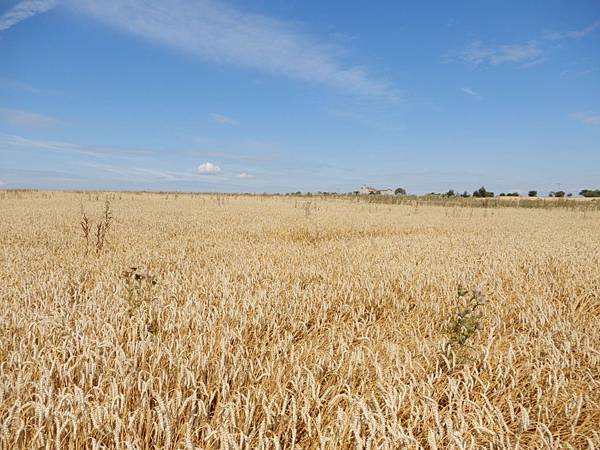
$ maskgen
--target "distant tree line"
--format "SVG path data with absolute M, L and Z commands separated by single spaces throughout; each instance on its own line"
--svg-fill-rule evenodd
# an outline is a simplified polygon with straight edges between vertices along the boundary
M 490 198 L 495 197 L 494 192 L 489 191 L 483 186 L 469 194 L 466 190 L 461 194 L 451 189 L 444 193 L 429 192 L 426 196 L 433 197 L 461 197 L 466 198 L 470 197 L 481 198 Z M 316 193 L 295 191 L 284 195 L 300 196 L 321 195 L 321 196 L 354 195 L 358 195 L 360 191 L 354 191 L 346 194 L 342 194 L 335 192 L 324 192 L 320 191 Z M 587 198 L 600 198 L 600 189 L 590 190 L 592 189 L 583 189 L 578 194 Z M 549 197 L 557 198 L 572 197 L 573 193 L 567 193 L 564 191 L 560 190 L 549 192 Z M 403 196 L 408 195 L 406 188 L 399 187 L 394 190 L 394 194 L 398 196 Z M 511 192 L 505 193 L 503 192 L 497 195 L 500 197 L 519 197 L 522 195 L 517 192 Z M 531 190 L 527 192 L 527 196 L 533 198 L 538 197 L 538 190 Z
M 490 198 L 495 196 L 494 192 L 489 191 L 483 186 L 470 194 L 465 190 L 462 195 L 457 193 L 451 189 L 443 194 L 432 192 L 426 195 L 428 196 L 451 197 L 456 197 L 460 196 L 466 198 L 471 196 L 477 198 Z M 584 189 L 578 193 L 584 197 L 600 197 L 600 189 L 594 190 Z M 559 198 L 572 197 L 573 193 L 567 193 L 564 191 L 560 190 L 558 191 L 552 191 L 549 193 L 549 197 Z M 522 195 L 517 192 L 510 192 L 506 193 L 502 192 L 497 196 L 502 197 L 519 197 Z M 526 196 L 533 198 L 538 197 L 538 190 L 529 190 Z

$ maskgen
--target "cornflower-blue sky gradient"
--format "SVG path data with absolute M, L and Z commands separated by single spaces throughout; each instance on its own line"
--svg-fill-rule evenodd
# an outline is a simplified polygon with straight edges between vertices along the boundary
M 275 0 L 240 1 L 192 0 L 12 0 L 0 2 L 0 188 L 217 191 L 228 192 L 353 191 L 364 183 L 383 188 L 405 187 L 410 193 L 485 188 L 498 192 L 537 190 L 577 192 L 584 188 L 600 188 L 600 2 L 563 0 L 439 2 Z

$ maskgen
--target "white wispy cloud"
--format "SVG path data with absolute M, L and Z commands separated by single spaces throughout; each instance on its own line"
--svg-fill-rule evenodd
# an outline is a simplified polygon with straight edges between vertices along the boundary
M 49 116 L 33 112 L 7 108 L 0 108 L 0 121 L 7 123 L 13 126 L 28 128 L 42 128 L 55 126 L 60 124 L 60 120 Z
M 250 13 L 214 0 L 175 0 L 167 2 L 160 0 L 23 0 L 0 17 L 0 30 L 7 29 L 21 21 L 50 9 L 59 3 L 77 12 L 91 16 L 125 32 L 198 56 L 208 61 L 238 66 L 303 81 L 330 85 L 354 94 L 396 100 L 399 94 L 396 88 L 386 81 L 375 77 L 363 66 L 343 63 L 340 58 L 340 49 L 326 40 L 316 38 L 304 33 L 291 23 L 258 14 Z
M 234 119 L 229 117 L 218 113 L 211 113 L 210 116 L 214 122 L 224 125 L 236 125 L 239 123 Z
M 547 61 L 547 57 L 542 56 L 542 57 L 524 63 L 519 67 L 525 68 L 529 68 L 541 65 Z
M 523 68 L 532 67 L 541 64 L 546 61 L 545 54 L 549 48 L 550 42 L 568 39 L 577 39 L 585 37 L 600 28 L 600 20 L 580 30 L 561 32 L 556 32 L 546 33 L 539 37 L 522 43 L 502 44 L 486 44 L 478 40 L 474 41 L 457 54 L 450 55 L 450 59 L 459 59 L 472 64 L 477 65 L 485 64 L 496 65 L 511 63 L 520 63 Z
M 600 20 L 599 20 L 582 29 L 578 30 L 569 31 L 563 32 L 552 32 L 544 34 L 544 39 L 554 41 L 568 38 L 573 39 L 578 39 L 586 36 L 598 29 L 600 29 Z
M 31 150 L 42 150 L 63 153 L 74 153 L 97 157 L 104 157 L 109 155 L 113 157 L 126 156 L 142 156 L 154 154 L 156 151 L 141 149 L 92 145 L 86 145 L 56 141 L 33 139 L 21 136 L 4 134 L 0 133 L 0 146 L 8 149 Z
M 542 55 L 542 50 L 539 44 L 535 41 L 531 41 L 526 43 L 520 44 L 503 45 L 493 46 L 485 45 L 479 41 L 475 41 L 460 53 L 461 60 L 477 65 L 485 63 L 493 65 L 497 65 L 505 63 L 523 63 L 535 60 Z
M 593 114 L 586 112 L 577 112 L 571 115 L 573 116 L 573 117 L 583 123 L 589 125 L 600 125 L 600 114 Z
M 7 90 L 16 91 L 16 90 L 34 94 L 42 94 L 55 96 L 56 95 L 61 95 L 61 92 L 47 89 L 43 89 L 21 81 L 7 78 L 0 78 L 0 88 L 7 89 Z
M 587 76 L 598 71 L 598 67 L 590 67 L 592 68 L 580 69 L 566 69 L 561 72 L 560 75 L 563 78 L 578 78 Z
M 255 178 L 255 176 L 246 172 L 242 172 L 238 174 L 237 177 L 243 179 L 251 179 Z
M 464 87 L 460 89 L 462 90 L 461 91 L 471 96 L 478 98 L 480 98 L 479 94 L 470 88 L 466 87 Z
M 207 163 L 200 164 L 197 168 L 197 172 L 200 174 L 204 175 L 208 175 L 217 174 L 221 172 L 221 168 L 218 166 L 209 162 L 205 162 Z
M 572 38 L 580 38 L 585 36 L 600 28 L 600 19 L 589 26 L 581 30 L 576 31 L 572 31 L 568 33 L 568 36 Z
M 199 178 L 198 174 L 191 172 L 174 171 L 143 167 L 133 166 L 120 166 L 108 164 L 101 164 L 89 162 L 79 162 L 80 166 L 94 169 L 106 172 L 123 177 L 139 181 L 149 181 L 153 180 L 170 181 L 189 181 L 198 180 Z
M 175 0 L 167 2 L 160 0 L 61 0 L 71 9 L 93 17 L 126 32 L 197 56 L 208 61 L 238 66 L 304 81 L 330 85 L 354 94 L 391 99 L 397 99 L 396 89 L 387 82 L 372 76 L 366 68 L 341 62 L 339 49 L 326 40 L 314 38 L 290 23 L 262 15 L 246 12 L 224 3 L 211 0 Z
M 56 4 L 56 0 L 23 0 L 7 11 L 0 16 L 0 31 L 8 29 L 20 22 L 31 17 L 49 10 L 53 8 Z

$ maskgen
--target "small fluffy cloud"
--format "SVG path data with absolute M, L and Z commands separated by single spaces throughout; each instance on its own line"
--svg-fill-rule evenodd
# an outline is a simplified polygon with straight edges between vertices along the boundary
M 210 115 L 214 122 L 224 125 L 237 125 L 238 123 L 236 120 L 224 115 L 216 113 L 211 113 Z
M 199 174 L 206 175 L 217 174 L 221 172 L 221 168 L 218 166 L 209 162 L 207 162 L 202 164 L 197 167 L 197 171 Z
M 56 0 L 25 0 L 20 2 L 0 16 L 0 31 L 8 29 L 20 22 L 33 16 L 47 11 L 53 8 L 56 4 Z
M 600 125 L 600 115 L 587 113 L 585 112 L 578 112 L 573 114 L 573 117 L 583 123 L 589 125 Z
M 251 179 L 255 178 L 254 175 L 250 174 L 246 172 L 242 172 L 237 175 L 237 177 L 243 179 Z

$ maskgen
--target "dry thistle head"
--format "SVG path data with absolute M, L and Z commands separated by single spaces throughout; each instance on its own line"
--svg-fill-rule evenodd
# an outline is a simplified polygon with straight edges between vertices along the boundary
M 96 225 L 96 253 L 99 254 L 103 249 L 106 242 L 106 235 L 110 229 L 113 217 L 112 212 L 110 208 L 110 201 L 107 199 L 105 203 L 102 220 Z
M 144 281 L 152 285 L 156 285 L 156 278 L 148 273 L 147 271 L 145 272 L 139 271 L 139 268 L 135 266 L 131 266 L 122 272 L 123 277 L 129 280 L 133 280 L 139 282 Z
M 125 278 L 131 278 L 137 270 L 137 267 L 133 266 L 130 266 L 130 267 L 122 272 L 122 276 Z
M 155 319 L 150 321 L 146 324 L 146 329 L 148 333 L 154 334 L 158 332 L 159 330 L 158 321 Z
M 92 226 L 91 222 L 87 216 L 83 207 L 83 205 L 81 205 L 81 210 L 82 218 L 80 222 L 80 226 L 81 226 L 86 246 L 86 250 L 85 251 L 87 256 L 89 245 L 89 239 L 90 233 Z
M 107 199 L 105 203 L 103 214 L 103 223 L 104 223 L 107 230 L 107 232 L 110 227 L 113 219 L 112 212 L 110 208 L 110 201 Z

